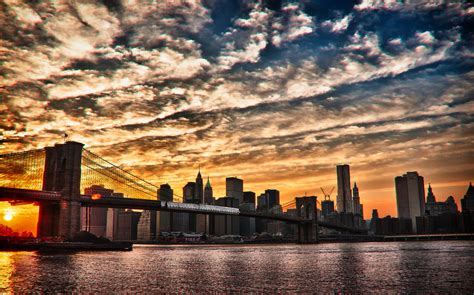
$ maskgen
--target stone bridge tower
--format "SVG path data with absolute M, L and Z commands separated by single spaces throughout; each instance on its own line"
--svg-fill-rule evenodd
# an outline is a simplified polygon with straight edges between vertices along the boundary
M 81 164 L 83 144 L 73 141 L 62 144 L 57 144 L 53 147 L 46 147 L 45 169 L 43 179 L 43 190 L 60 192 L 62 195 L 61 201 L 57 204 L 40 204 L 38 224 L 38 237 L 48 237 L 61 236 L 68 239 L 72 238 L 76 232 L 80 231 L 80 214 L 81 210 L 80 197 Z
M 303 223 L 298 224 L 298 239 L 300 243 L 313 243 L 318 242 L 318 231 L 317 208 L 316 204 L 317 202 L 317 196 L 312 196 L 306 197 L 296 197 L 296 208 L 298 216 L 303 218 L 310 219 L 310 221 Z

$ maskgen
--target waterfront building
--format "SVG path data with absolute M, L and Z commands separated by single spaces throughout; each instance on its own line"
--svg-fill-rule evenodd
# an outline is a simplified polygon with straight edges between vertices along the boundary
M 225 235 L 240 235 L 240 227 L 239 216 L 221 215 L 215 215 L 215 224 L 214 228 L 216 236 Z M 216 206 L 224 206 L 228 207 L 239 208 L 239 201 L 237 198 L 229 197 L 223 197 L 216 200 Z
M 137 227 L 141 214 L 140 212 L 136 212 L 129 210 L 119 212 L 118 217 L 118 226 L 116 240 L 137 240 Z
M 210 181 L 209 177 L 208 177 L 206 185 L 204 189 L 204 203 L 207 204 L 214 204 L 215 200 L 213 196 L 213 190 Z
M 93 234 L 99 237 L 109 237 L 113 236 L 113 226 L 114 222 L 113 215 L 113 208 L 105 208 L 91 207 L 93 208 L 81 207 L 81 213 L 82 217 L 81 220 L 81 224 L 82 230 L 88 231 Z M 114 190 L 105 188 L 103 185 L 93 185 L 83 190 L 86 195 L 100 195 L 100 197 L 112 197 Z M 111 214 L 107 215 L 110 209 Z M 109 232 L 107 229 L 109 223 Z M 107 218 L 110 217 L 110 220 Z
M 253 235 L 256 231 L 256 222 L 255 218 L 251 217 L 239 217 L 240 235 L 243 236 L 249 237 Z M 255 204 L 253 203 L 249 203 L 245 202 L 247 203 L 240 204 L 239 209 L 243 211 L 255 211 Z
M 342 165 L 337 165 L 336 169 L 337 175 L 337 184 L 338 188 L 337 201 L 337 211 L 340 213 L 353 213 L 353 208 L 352 204 L 353 204 L 350 185 L 350 167 L 346 163 Z
M 425 202 L 424 179 L 416 172 L 408 172 L 402 176 L 397 176 L 395 179 L 396 196 L 398 216 L 401 219 L 411 219 L 412 223 L 413 231 L 416 231 L 416 216 L 424 216 L 425 210 Z
M 239 204 L 243 202 L 243 180 L 236 177 L 230 177 L 226 178 L 226 196 L 229 197 L 237 199 L 239 202 Z
M 412 226 L 411 219 L 404 219 L 396 218 L 389 216 L 382 218 L 372 219 L 371 224 L 371 228 L 374 228 L 374 233 L 377 235 L 395 235 L 412 234 Z
M 426 215 L 435 216 L 441 215 L 445 213 L 452 213 L 454 214 L 458 212 L 457 206 L 452 196 L 448 197 L 446 201 L 444 202 L 437 202 L 436 199 L 435 195 L 433 193 L 431 185 L 429 185 L 426 199 L 425 210 Z
M 472 184 L 473 183 L 469 183 L 468 189 L 466 192 L 466 193 L 461 201 L 461 205 L 463 213 L 464 212 L 470 212 L 474 213 L 474 188 Z
M 466 193 L 461 201 L 462 213 L 464 226 L 464 230 L 467 232 L 474 232 L 474 188 L 470 182 Z

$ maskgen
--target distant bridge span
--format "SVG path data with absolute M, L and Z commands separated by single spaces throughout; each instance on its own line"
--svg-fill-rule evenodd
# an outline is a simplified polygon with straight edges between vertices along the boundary
M 103 197 L 96 200 L 92 199 L 90 195 L 81 195 L 80 201 L 81 206 L 94 207 L 100 207 L 130 209 L 150 210 L 174 212 L 219 215 L 232 215 L 246 217 L 258 218 L 281 221 L 294 224 L 309 223 L 313 220 L 300 217 L 283 214 L 266 213 L 243 210 L 236 208 L 212 205 L 184 203 L 130 198 Z M 10 201 L 41 202 L 59 202 L 62 196 L 60 192 L 42 191 L 4 187 L 0 187 L 0 201 Z M 351 233 L 360 234 L 367 234 L 366 230 L 343 226 L 322 221 L 318 221 L 319 226 Z

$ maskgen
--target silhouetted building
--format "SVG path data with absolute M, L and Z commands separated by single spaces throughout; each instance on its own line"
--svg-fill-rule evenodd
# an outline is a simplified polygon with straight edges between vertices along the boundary
M 397 176 L 395 180 L 396 193 L 398 216 L 401 219 L 406 219 L 408 218 L 412 220 L 413 231 L 416 231 L 416 216 L 423 216 L 425 212 L 425 201 L 424 180 L 422 176 L 419 176 L 417 172 L 408 172 L 402 176 Z
M 338 187 L 337 204 L 337 211 L 340 213 L 353 213 L 353 208 L 352 204 L 353 204 L 350 185 L 350 170 L 349 165 L 346 164 L 342 165 L 337 165 L 336 169 L 337 173 L 337 183 Z
M 463 199 L 461 199 L 461 203 L 462 211 L 465 212 L 469 211 L 474 213 L 474 188 L 472 184 L 473 183 L 469 183 L 468 189 L 465 194 Z
M 463 216 L 464 228 L 466 232 L 474 232 L 474 188 L 470 182 L 469 186 L 467 191 L 462 200 L 461 198 L 462 216 Z
M 280 193 L 278 190 L 274 189 L 267 189 L 265 192 L 265 194 L 267 199 L 268 209 L 271 210 L 275 207 L 280 205 Z
M 215 215 L 215 235 L 240 235 L 240 224 L 238 216 L 224 215 Z M 239 208 L 239 201 L 237 198 L 227 197 L 223 197 L 216 200 L 216 205 L 219 206 L 231 207 L 235 208 Z
M 429 185 L 428 190 L 425 207 L 425 211 L 426 215 L 435 216 L 437 216 L 446 213 L 450 213 L 455 214 L 458 212 L 456 203 L 455 202 L 453 197 L 452 196 L 448 197 L 446 201 L 444 202 L 437 202 L 432 190 L 431 185 Z
M 240 227 L 240 235 L 249 237 L 253 235 L 256 231 L 256 222 L 255 218 L 251 217 L 239 217 Z M 246 203 L 240 204 L 239 209 L 242 211 L 255 211 L 255 204 L 250 202 Z
M 210 181 L 209 177 L 208 177 L 206 185 L 204 189 L 204 203 L 207 204 L 214 204 L 215 200 L 213 196 L 213 190 Z
M 226 196 L 229 197 L 238 199 L 239 203 L 239 204 L 243 202 L 243 180 L 236 177 L 230 177 L 226 178 Z
M 412 223 L 411 219 L 404 219 L 394 218 L 390 216 L 387 216 L 383 218 L 372 219 L 371 228 L 375 228 L 375 235 L 395 235 L 412 234 Z
M 255 205 L 256 201 L 256 197 L 255 192 L 249 191 L 247 191 L 243 193 L 243 203 L 251 203 Z
M 359 191 L 356 182 L 354 182 L 354 186 L 352 190 L 353 198 L 353 213 L 355 214 L 359 214 L 359 216 L 361 212 L 360 207 L 360 202 Z
M 118 227 L 116 240 L 137 240 L 137 226 L 140 218 L 141 212 L 126 211 L 122 211 L 124 212 L 119 212 L 118 217 Z
M 200 171 L 199 169 L 196 179 L 195 190 L 194 197 L 194 201 L 192 202 L 200 204 L 204 203 L 203 184 L 202 176 L 201 175 Z
M 158 193 L 159 197 L 159 200 L 164 201 L 173 201 L 173 191 L 171 187 L 168 183 L 160 185 Z
M 266 194 L 262 193 L 257 199 L 257 212 L 268 212 L 268 203 Z
M 89 207 L 81 207 L 81 213 L 82 229 L 88 231 L 93 234 L 99 237 L 107 237 L 107 232 L 108 210 L 114 210 L 109 208 Z M 93 185 L 83 190 L 86 195 L 100 195 L 101 198 L 106 197 L 112 197 L 114 190 L 105 188 L 103 185 Z M 113 224 L 113 219 L 108 222 Z M 108 236 L 110 237 L 110 232 Z
M 195 203 L 195 199 L 196 183 L 194 182 L 188 182 L 183 188 L 183 202 L 186 203 Z
M 324 201 L 321 202 L 321 206 L 322 216 L 325 217 L 334 212 L 334 201 L 330 200 L 329 196 L 326 196 Z
M 417 217 L 417 234 L 440 234 L 455 233 L 462 232 L 464 228 L 463 223 L 463 219 L 461 214 L 455 213 L 446 212 L 438 215 L 431 216 L 431 215 Z

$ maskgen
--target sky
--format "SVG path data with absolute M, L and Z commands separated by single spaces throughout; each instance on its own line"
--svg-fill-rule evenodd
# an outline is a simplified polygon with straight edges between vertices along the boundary
M 169 183 L 178 195 L 186 181 L 193 181 L 200 166 L 204 177 L 210 176 L 216 197 L 225 196 L 225 176 L 236 176 L 244 179 L 244 189 L 260 193 L 269 188 L 280 189 L 282 203 L 304 194 L 322 196 L 320 187 L 330 190 L 336 183 L 336 164 L 351 164 L 351 182 L 357 181 L 366 219 L 370 218 L 372 209 L 377 208 L 381 216 L 396 215 L 394 176 L 417 170 L 432 187 L 439 202 L 453 194 L 458 204 L 474 177 L 474 45 L 474 5 L 461 1 L 399 1 L 387 0 L 337 1 L 238 1 L 224 0 L 192 1 L 188 0 L 160 1 L 105 0 L 101 1 L 27 1 L 3 0 L 0 4 L 0 153 L 35 149 L 61 142 L 64 132 L 72 140 L 84 143 L 87 149 L 155 184 Z M 29 206 L 21 211 L 24 217 L 36 210 Z

